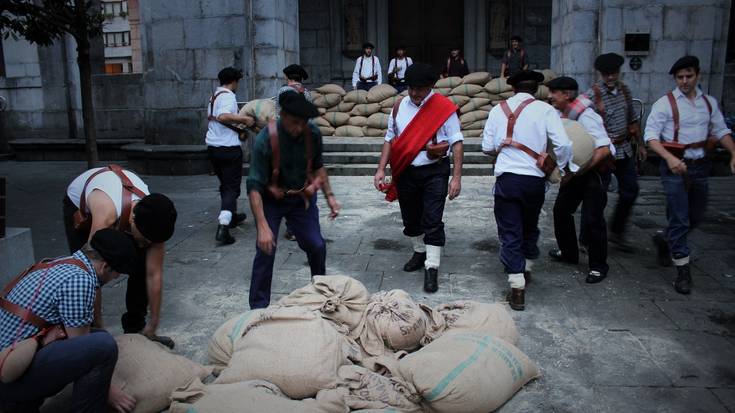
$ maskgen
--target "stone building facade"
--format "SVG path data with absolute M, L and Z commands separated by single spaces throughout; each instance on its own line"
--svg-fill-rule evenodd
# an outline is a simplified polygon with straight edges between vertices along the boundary
M 386 71 L 392 49 L 403 43 L 412 57 L 441 67 L 451 46 L 461 46 L 470 70 L 486 70 L 498 75 L 502 54 L 513 34 L 524 38 L 530 68 L 551 68 L 558 73 L 576 77 L 585 88 L 594 80 L 593 59 L 600 52 L 619 52 L 627 57 L 622 73 L 638 98 L 648 105 L 673 85 L 667 70 L 675 59 L 687 53 L 698 55 L 702 63 L 702 85 L 706 92 L 722 99 L 725 110 L 735 110 L 735 79 L 727 59 L 735 60 L 729 27 L 731 13 L 729 0 L 461 0 L 450 2 L 434 0 L 170 0 L 164 1 L 128 0 L 129 17 L 137 27 L 130 41 L 142 58 L 131 74 L 104 74 L 102 38 L 96 50 L 94 91 L 99 138 L 143 138 L 150 144 L 201 144 L 206 126 L 205 103 L 217 85 L 216 74 L 224 66 L 240 67 L 246 75 L 237 92 L 239 100 L 273 96 L 282 82 L 281 68 L 298 61 L 310 72 L 312 85 L 330 82 L 348 84 L 363 41 L 372 41 Z M 9 109 L 0 115 L 0 141 L 35 137 L 67 138 L 70 124 L 80 126 L 78 81 L 73 40 L 67 39 L 50 47 L 40 47 L 6 38 L 0 50 L 0 95 L 9 101 Z M 626 36 L 645 40 L 646 51 L 626 51 Z

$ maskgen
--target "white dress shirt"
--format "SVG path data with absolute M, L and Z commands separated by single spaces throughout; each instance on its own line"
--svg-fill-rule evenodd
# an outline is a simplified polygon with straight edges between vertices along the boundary
M 676 100 L 679 113 L 680 125 L 678 140 L 680 144 L 688 144 L 702 141 L 711 136 L 721 139 L 732 132 L 725 124 L 723 115 L 716 101 L 713 97 L 703 94 L 698 86 L 696 96 L 693 103 L 677 88 L 672 92 Z M 663 96 L 654 103 L 647 120 L 644 137 L 646 142 L 653 140 L 659 140 L 668 142 L 673 141 L 674 131 L 673 112 L 667 96 Z M 705 154 L 705 148 L 690 148 L 685 151 L 684 158 L 691 159 L 703 158 Z M 712 114 L 710 114 L 704 99 L 708 99 L 712 108 Z
M 120 217 L 122 210 L 122 182 L 118 176 L 112 171 L 107 171 L 99 174 L 92 179 L 86 188 L 85 199 L 94 190 L 99 189 L 108 195 L 112 201 L 116 209 L 117 217 Z M 80 201 L 85 184 L 90 176 L 102 168 L 101 167 L 88 170 L 80 175 L 71 182 L 67 189 L 67 195 L 74 205 L 79 207 Z M 137 175 L 132 172 L 124 169 L 123 172 L 130 180 L 134 186 L 142 191 L 146 196 L 150 194 L 148 186 Z M 131 198 L 132 202 L 140 200 L 139 196 L 133 193 Z M 86 212 L 90 212 L 88 206 Z
M 399 105 L 395 123 L 394 123 L 392 114 L 390 114 L 385 139 L 386 142 L 390 142 L 400 135 L 420 109 L 420 106 L 416 106 L 409 97 L 405 97 L 401 101 Z M 444 123 L 438 130 L 436 136 L 438 142 L 449 141 L 450 149 L 447 155 L 451 155 L 451 148 L 456 142 L 463 141 L 463 137 L 459 119 L 456 113 L 452 113 Z M 429 159 L 425 150 L 420 152 L 412 162 L 412 166 L 419 166 L 431 164 L 439 161 L 441 159 Z M 421 102 L 422 106 L 434 93 L 433 91 Z
M 353 88 L 355 88 L 357 84 L 360 80 L 360 76 L 367 79 L 371 78 L 373 75 L 377 75 L 376 84 L 382 84 L 382 71 L 379 59 L 377 56 L 373 55 L 370 57 L 365 57 L 364 55 L 356 60 L 355 67 L 353 72 L 352 81 Z M 360 71 L 360 65 L 363 60 L 362 71 Z M 373 61 L 374 63 L 374 69 L 373 66 Z
M 547 138 L 553 143 L 557 164 L 561 170 L 570 162 L 572 155 L 572 144 L 567 135 L 557 111 L 550 105 L 544 102 L 536 100 L 525 108 L 518 118 L 514 128 L 513 140 L 523 144 L 538 153 L 545 152 L 547 148 Z M 544 173 L 536 166 L 536 160 L 518 148 L 508 146 L 503 148 L 498 155 L 494 170 L 495 177 L 507 172 L 522 175 L 545 177 Z M 482 150 L 488 152 L 498 150 L 506 137 L 507 125 L 508 120 L 500 105 L 496 105 L 490 112 L 483 131 Z M 529 93 L 519 93 L 506 100 L 512 112 L 525 100 L 533 98 Z
M 399 59 L 395 58 L 391 59 L 389 63 L 388 71 L 389 75 L 394 69 L 397 64 L 398 68 L 397 75 L 398 79 L 404 79 L 406 68 L 414 63 L 410 57 L 404 57 L 403 59 Z
M 236 132 L 226 127 L 216 120 L 210 120 L 208 123 L 208 128 L 205 141 L 207 146 L 221 147 L 240 146 L 239 136 Z M 222 114 L 227 113 L 238 114 L 238 110 L 235 93 L 226 88 L 222 87 L 218 87 L 214 94 L 225 91 L 215 99 L 212 111 L 209 99 L 206 108 L 208 117 L 210 115 L 217 117 Z
M 596 148 L 607 146 L 609 147 L 612 156 L 614 156 L 616 152 L 615 147 L 608 135 L 601 116 L 595 112 L 593 108 L 589 107 L 583 111 L 577 120 L 592 137 L 594 139 L 595 147 Z

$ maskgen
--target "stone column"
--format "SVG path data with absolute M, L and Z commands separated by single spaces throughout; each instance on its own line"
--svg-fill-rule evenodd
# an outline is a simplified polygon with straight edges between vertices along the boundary
M 376 46 L 375 55 L 380 59 L 383 75 L 383 83 L 387 82 L 386 75 L 388 63 L 392 52 L 389 48 L 389 7 L 388 0 L 377 0 L 373 1 L 366 1 L 366 18 L 367 24 L 365 41 L 370 41 Z
M 260 98 L 275 96 L 279 88 L 284 82 L 282 69 L 290 64 L 299 63 L 299 31 L 298 27 L 299 15 L 298 0 L 252 0 L 253 48 L 254 74 L 253 97 Z
M 463 52 L 470 71 L 487 71 L 487 12 L 486 8 L 488 2 L 483 0 L 464 0 L 464 48 Z
M 573 77 L 579 82 L 581 90 L 590 86 L 593 79 L 593 65 L 598 49 L 598 21 L 599 7 L 602 1 L 596 0 L 554 0 L 552 6 L 551 69 L 557 73 Z

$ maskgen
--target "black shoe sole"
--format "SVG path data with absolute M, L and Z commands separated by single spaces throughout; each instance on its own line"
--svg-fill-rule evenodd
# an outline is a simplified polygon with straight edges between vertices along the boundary
M 579 262 L 575 262 L 568 260 L 564 259 L 562 255 L 557 255 L 552 253 L 558 250 L 550 250 L 548 254 L 549 258 L 550 258 L 554 261 L 566 264 L 575 265 L 579 264 L 577 263 Z

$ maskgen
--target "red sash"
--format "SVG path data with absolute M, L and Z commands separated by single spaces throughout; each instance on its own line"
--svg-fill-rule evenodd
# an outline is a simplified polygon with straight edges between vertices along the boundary
M 456 105 L 449 99 L 439 94 L 433 94 L 422 106 L 400 135 L 392 141 L 390 161 L 392 180 L 385 190 L 387 201 L 392 202 L 397 199 L 398 195 L 396 184 L 398 179 L 402 173 L 425 147 L 428 142 L 453 112 L 454 114 L 457 109 Z

